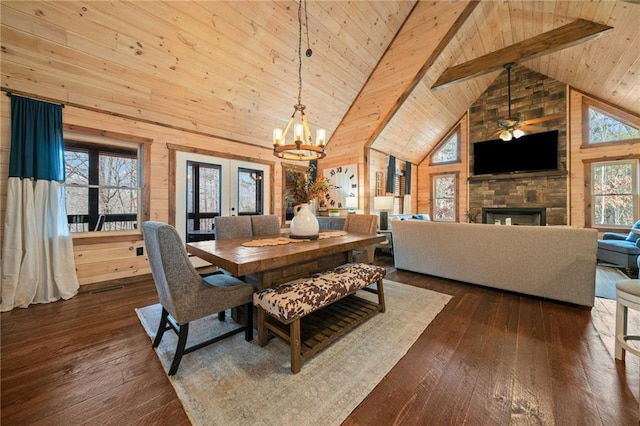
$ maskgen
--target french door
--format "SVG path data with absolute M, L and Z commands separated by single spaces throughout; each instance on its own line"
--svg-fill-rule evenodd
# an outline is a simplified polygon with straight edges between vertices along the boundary
M 185 242 L 189 233 L 211 230 L 215 216 L 262 214 L 270 214 L 270 166 L 262 164 L 179 151 L 176 154 L 176 195 L 176 228 Z

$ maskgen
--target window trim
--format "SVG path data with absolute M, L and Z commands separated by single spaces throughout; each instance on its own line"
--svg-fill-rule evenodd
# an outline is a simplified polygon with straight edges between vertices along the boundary
M 138 209 L 139 223 L 150 220 L 150 179 L 151 147 L 154 139 L 111 131 L 63 123 L 63 137 L 66 144 L 67 140 L 79 143 L 87 143 L 117 147 L 128 146 L 138 144 L 138 155 L 139 169 L 143 172 L 139 175 L 141 192 Z M 71 233 L 74 243 L 100 243 L 104 241 L 127 241 L 132 236 L 142 237 L 141 226 L 134 230 L 87 232 L 77 232 Z
M 582 122 L 584 123 L 582 127 L 582 136 L 581 149 L 586 149 L 612 145 L 629 144 L 633 144 L 640 143 L 640 138 L 626 139 L 620 140 L 590 143 L 590 133 L 589 110 L 593 108 L 629 126 L 640 129 L 640 118 L 629 112 L 622 110 L 618 107 L 612 106 L 604 102 L 589 98 L 584 98 L 582 105 Z
M 636 166 L 634 196 L 634 218 L 640 216 L 640 156 L 625 156 L 623 157 L 608 159 L 600 158 L 584 160 L 584 164 L 585 182 L 588 182 L 588 191 L 585 191 L 585 227 L 596 229 L 601 232 L 605 232 L 610 231 L 615 232 L 619 232 L 623 230 L 627 230 L 630 226 L 600 225 L 594 224 L 593 191 L 593 187 L 592 182 L 593 176 L 592 172 L 593 168 L 596 164 L 606 164 L 626 162 L 635 162 Z
M 460 172 L 446 172 L 444 173 L 437 173 L 431 175 L 431 189 L 432 193 L 431 214 L 432 221 L 450 223 L 454 223 L 459 221 L 459 213 L 458 215 L 460 191 L 459 182 Z M 444 177 L 453 177 L 454 181 L 454 195 L 452 199 L 454 200 L 454 216 L 452 220 L 447 220 L 437 219 L 436 210 L 436 191 L 435 187 L 437 179 Z
M 461 133 L 461 125 L 462 124 L 458 123 L 436 144 L 429 155 L 429 166 L 437 166 L 460 163 L 462 162 L 461 155 L 462 136 Z M 444 147 L 453 135 L 457 135 L 458 140 L 456 154 L 456 159 L 448 161 L 440 162 L 435 162 L 434 157 L 438 151 Z

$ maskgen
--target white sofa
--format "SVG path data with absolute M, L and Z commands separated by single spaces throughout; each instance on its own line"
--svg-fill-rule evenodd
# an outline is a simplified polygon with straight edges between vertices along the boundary
M 401 269 L 561 301 L 590 307 L 594 306 L 597 241 L 597 231 L 593 229 L 562 227 L 490 225 L 485 224 L 450 223 L 408 220 L 393 222 L 392 232 L 395 266 Z

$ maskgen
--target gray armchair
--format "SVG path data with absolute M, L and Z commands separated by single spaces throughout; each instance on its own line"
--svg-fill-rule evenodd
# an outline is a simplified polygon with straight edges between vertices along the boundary
M 602 237 L 598 242 L 597 256 L 598 260 L 612 264 L 621 267 L 635 270 L 640 267 L 640 260 L 638 256 L 640 255 L 640 234 L 633 232 L 629 232 L 629 234 L 622 234 L 609 232 L 605 232 Z M 640 219 L 631 228 L 640 230 Z
M 245 340 L 249 341 L 253 339 L 253 316 L 252 303 L 253 287 L 234 277 L 224 274 L 217 274 L 205 277 L 200 276 L 190 262 L 184 244 L 173 226 L 158 222 L 149 221 L 142 223 L 142 230 L 152 273 L 162 308 L 162 316 L 152 347 L 157 348 L 165 331 L 172 329 L 178 336 L 178 343 L 168 375 L 175 375 L 181 361 L 182 356 L 195 350 L 219 341 L 234 334 L 245 331 Z M 239 306 L 243 306 L 247 324 L 201 343 L 186 348 L 189 325 L 192 321 Z
M 214 229 L 215 239 L 219 240 L 239 238 L 251 238 L 253 235 L 251 217 L 249 216 L 216 216 L 214 219 Z

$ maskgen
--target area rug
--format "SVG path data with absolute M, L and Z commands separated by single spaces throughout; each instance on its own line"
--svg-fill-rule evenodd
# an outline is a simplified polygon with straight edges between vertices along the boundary
M 264 347 L 257 346 L 257 340 L 246 342 L 242 333 L 184 356 L 178 371 L 170 380 L 193 425 L 339 425 L 404 355 L 423 331 L 449 301 L 451 296 L 391 281 L 384 280 L 386 312 L 373 317 L 303 364 L 301 371 L 295 375 L 290 372 L 289 347 L 279 339 L 274 338 Z M 189 342 L 205 340 L 208 336 L 234 326 L 227 314 L 227 321 L 220 323 L 216 315 L 191 323 Z M 161 312 L 161 306 L 157 304 L 135 310 L 148 335 L 153 339 Z M 156 352 L 164 368 L 167 372 L 176 343 L 175 333 L 167 332 Z M 362 297 L 377 298 L 374 294 L 363 292 Z
M 601 265 L 596 266 L 596 284 L 595 293 L 596 297 L 604 298 L 614 300 L 616 299 L 616 282 L 622 279 L 629 279 L 626 275 L 617 268 Z

